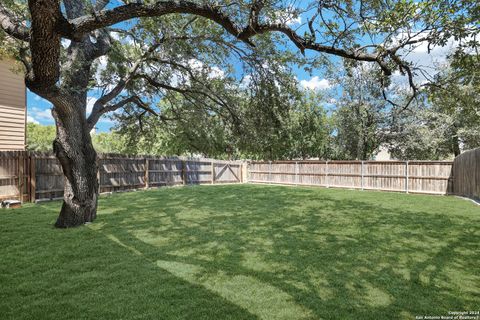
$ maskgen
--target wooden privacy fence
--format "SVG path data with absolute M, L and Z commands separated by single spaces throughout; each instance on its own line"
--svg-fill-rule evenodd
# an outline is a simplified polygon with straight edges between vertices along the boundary
M 298 161 L 250 162 L 246 168 L 243 162 L 193 158 L 109 155 L 100 155 L 99 160 L 99 172 L 100 192 L 110 192 L 171 185 L 233 183 L 247 182 L 349 188 L 436 194 L 455 194 L 480 199 L 480 149 L 475 149 L 464 153 L 456 158 L 454 162 L 446 161 Z M 51 154 L 20 151 L 0 151 L 0 199 L 20 199 L 24 201 L 59 198 L 63 196 L 63 176 L 61 167 L 57 159 Z
M 463 153 L 456 157 L 454 161 L 454 175 L 456 178 L 454 181 L 454 192 L 458 195 L 480 200 L 480 147 Z
M 138 156 L 108 155 L 99 155 L 99 174 L 100 192 L 112 192 L 136 189 L 171 185 L 237 183 L 243 182 L 243 162 L 235 161 L 226 161 L 211 159 L 174 157 L 170 158 L 164 157 Z M 51 154 L 28 152 L 0 152 L 0 199 L 20 199 L 24 201 L 32 201 L 46 199 L 55 199 L 63 196 L 63 184 L 64 178 L 60 164 L 56 158 Z
M 294 185 L 305 185 L 329 187 L 364 189 L 418 193 L 441 194 L 450 194 L 453 190 L 452 162 L 446 161 L 278 161 L 274 162 L 250 162 L 248 166 L 248 181 L 254 183 L 266 183 Z

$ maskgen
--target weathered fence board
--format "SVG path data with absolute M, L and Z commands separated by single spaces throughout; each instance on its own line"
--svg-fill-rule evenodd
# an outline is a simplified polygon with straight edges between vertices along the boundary
M 0 153 L 0 200 L 9 199 L 27 200 L 29 193 L 30 180 L 29 175 L 30 174 L 29 167 L 29 160 L 28 153 L 24 151 L 5 151 Z
M 455 158 L 453 167 L 453 171 L 456 178 L 454 181 L 453 190 L 455 194 L 480 200 L 480 147 L 463 153 Z
M 31 154 L 31 158 L 35 161 L 35 178 L 36 182 L 35 193 L 35 199 L 55 199 L 63 196 L 63 183 L 64 179 L 61 166 L 57 159 L 53 155 L 43 154 Z
M 445 194 L 452 193 L 452 162 L 444 161 L 280 161 L 276 162 L 250 162 L 248 168 L 249 177 L 247 181 L 255 183 L 266 183 L 294 185 L 312 185 L 316 186 L 393 191 L 420 193 Z
M 183 160 L 176 158 L 147 158 L 146 161 L 148 161 L 148 182 L 150 186 L 175 185 L 183 183 Z
M 99 172 L 98 176 L 101 193 L 121 191 L 144 188 L 186 184 L 236 183 L 243 182 L 242 170 L 243 162 L 235 161 L 226 161 L 211 159 L 187 158 L 175 157 L 171 158 L 146 156 L 129 156 L 113 154 L 100 155 L 98 160 Z M 32 152 L 0 152 L 0 199 L 22 199 L 22 201 L 30 201 L 61 198 L 63 193 L 64 178 L 60 164 L 56 158 L 51 154 Z

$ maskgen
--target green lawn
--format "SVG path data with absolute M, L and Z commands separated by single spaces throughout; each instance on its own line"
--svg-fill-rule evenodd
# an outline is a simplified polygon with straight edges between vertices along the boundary
M 480 310 L 480 207 L 459 198 L 331 189 L 272 186 L 231 185 L 173 188 L 117 194 L 101 197 L 97 221 L 87 226 L 65 231 L 52 228 L 61 202 L 27 205 L 21 209 L 0 211 L 0 319 L 314 319 L 414 319 L 416 315 L 442 315 L 449 311 Z

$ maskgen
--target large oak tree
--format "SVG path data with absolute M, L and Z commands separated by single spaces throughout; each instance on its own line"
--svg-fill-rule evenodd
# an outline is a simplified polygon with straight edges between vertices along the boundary
M 214 39 L 211 45 L 212 50 L 228 49 L 237 52 L 254 49 L 256 42 L 282 35 L 303 53 L 307 50 L 317 52 L 318 56 L 331 55 L 354 60 L 376 63 L 387 77 L 397 70 L 408 77 L 411 88 L 417 90 L 413 79 L 417 69 L 403 59 L 404 49 L 426 42 L 430 45 L 443 45 L 452 34 L 464 35 L 471 33 L 471 12 L 478 9 L 473 5 L 462 5 L 462 1 L 437 1 L 418 3 L 406 1 L 375 0 L 345 1 L 326 0 L 318 1 L 271 1 L 267 0 L 237 1 L 184 1 L 32 0 L 8 0 L 0 2 L 0 42 L 14 49 L 10 53 L 23 63 L 26 71 L 25 82 L 30 90 L 53 104 L 52 112 L 57 128 L 54 150 L 61 164 L 65 177 L 64 201 L 56 227 L 73 227 L 96 219 L 98 190 L 96 153 L 92 145 L 90 132 L 102 115 L 126 107 L 135 108 L 162 116 L 145 98 L 155 101 L 151 96 L 157 93 L 160 100 L 166 91 L 190 97 L 192 93 L 199 94 L 226 110 L 232 106 L 220 96 L 212 95 L 207 86 L 196 92 L 188 86 L 190 81 L 178 82 L 173 80 L 179 72 L 189 74 L 192 62 L 177 61 L 171 51 L 167 58 L 162 53 L 180 42 L 190 43 L 201 37 Z M 103 87 L 91 113 L 87 114 L 87 96 L 97 84 L 92 85 L 101 60 L 105 56 L 116 63 L 107 86 Z M 303 27 L 295 29 L 290 25 L 290 20 L 300 15 L 304 22 Z M 188 21 L 182 27 L 176 26 L 174 32 L 164 32 L 178 21 L 171 16 Z M 127 38 L 135 42 L 133 52 L 121 49 Z M 212 32 L 195 34 L 201 27 L 190 28 L 191 23 L 199 23 Z M 166 79 L 164 70 L 173 70 L 170 79 Z M 148 30 L 149 37 L 143 37 L 143 30 Z

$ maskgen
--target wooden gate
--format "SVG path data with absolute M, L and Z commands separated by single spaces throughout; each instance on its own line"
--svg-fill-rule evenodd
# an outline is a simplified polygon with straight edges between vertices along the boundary
M 238 183 L 242 182 L 242 163 L 223 162 L 217 160 L 216 162 L 212 162 L 212 183 Z

